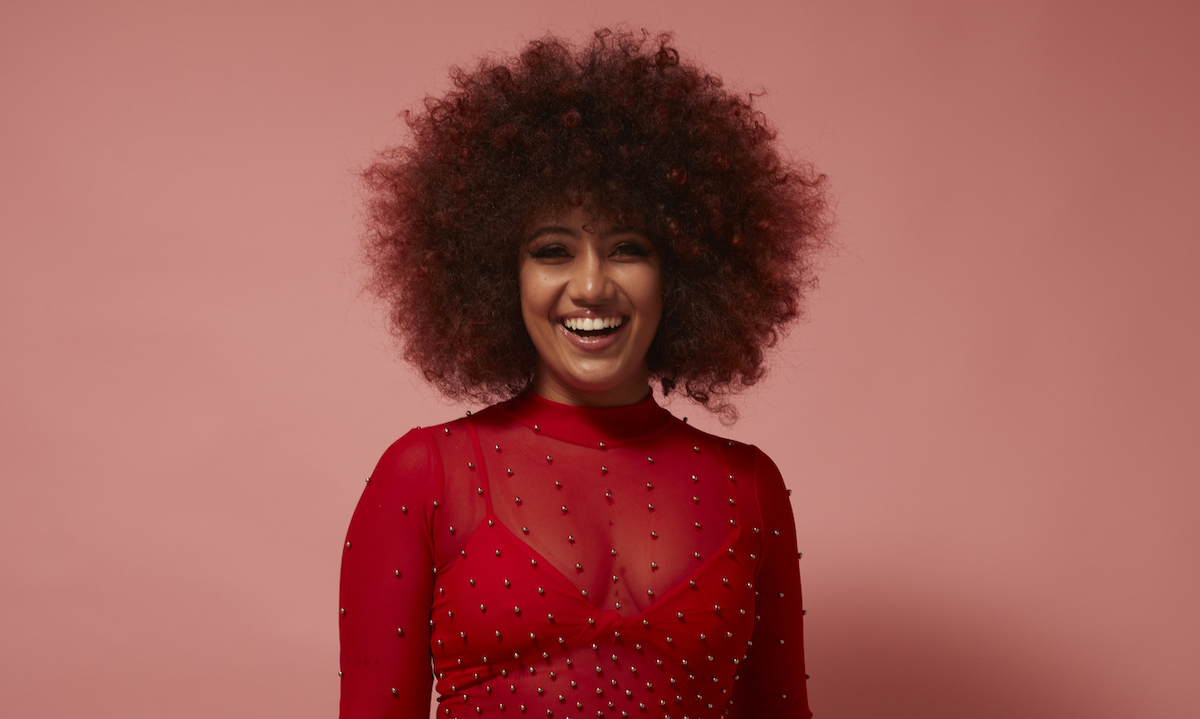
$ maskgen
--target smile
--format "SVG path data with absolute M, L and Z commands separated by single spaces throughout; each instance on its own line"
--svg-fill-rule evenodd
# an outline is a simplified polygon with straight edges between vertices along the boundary
M 623 325 L 626 319 L 623 315 L 614 317 L 592 318 L 560 318 L 559 323 L 568 331 L 581 337 L 599 337 L 611 334 Z

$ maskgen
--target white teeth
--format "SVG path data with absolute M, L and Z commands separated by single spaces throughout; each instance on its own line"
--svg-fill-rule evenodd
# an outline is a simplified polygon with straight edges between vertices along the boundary
M 561 321 L 569 329 L 577 331 L 591 331 L 619 327 L 623 322 L 623 317 L 587 318 L 565 318 Z

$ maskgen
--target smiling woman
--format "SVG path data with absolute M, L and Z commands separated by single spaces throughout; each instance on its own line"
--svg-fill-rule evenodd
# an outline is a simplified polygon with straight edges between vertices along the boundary
M 576 206 L 567 216 L 538 223 L 519 260 L 521 309 L 524 324 L 538 354 L 533 390 L 544 398 L 579 406 L 616 406 L 632 404 L 647 397 L 649 374 L 646 357 L 661 318 L 661 262 L 653 243 L 643 235 L 597 220 L 585 221 L 584 209 Z
M 827 225 L 821 176 L 780 156 L 770 127 L 749 98 L 726 92 L 718 78 L 680 60 L 669 35 L 602 31 L 581 48 L 552 37 L 531 43 L 516 57 L 483 60 L 473 70 L 453 69 L 454 89 L 408 116 L 412 143 L 386 151 L 364 174 L 371 193 L 367 246 L 377 292 L 387 303 L 406 357 L 447 397 L 501 401 L 467 418 L 409 432 L 385 452 L 363 493 L 345 541 L 341 589 L 342 717 L 424 719 L 435 679 L 441 717 L 477 717 L 808 717 L 795 528 L 787 491 L 777 467 L 758 449 L 697 431 L 655 403 L 651 381 L 732 419 L 728 395 L 762 377 L 765 351 L 801 312 Z

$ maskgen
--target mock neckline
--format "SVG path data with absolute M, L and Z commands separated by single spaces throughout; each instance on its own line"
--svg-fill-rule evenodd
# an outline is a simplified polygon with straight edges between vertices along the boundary
M 575 444 L 597 446 L 602 442 L 607 446 L 616 446 L 640 439 L 660 431 L 674 418 L 669 412 L 657 405 L 651 391 L 643 400 L 631 405 L 612 407 L 586 407 L 563 404 L 544 398 L 532 390 L 499 405 L 498 407 L 538 434 Z

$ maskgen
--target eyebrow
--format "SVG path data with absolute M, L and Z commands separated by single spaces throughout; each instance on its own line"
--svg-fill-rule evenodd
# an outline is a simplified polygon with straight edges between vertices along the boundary
M 565 226 L 555 225 L 547 225 L 539 228 L 532 232 L 526 241 L 531 242 L 541 236 L 548 234 L 563 234 L 571 237 L 575 239 L 581 239 L 580 233 L 573 229 Z M 613 235 L 622 234 L 635 234 L 645 237 L 644 233 L 638 228 L 630 226 L 613 226 L 597 234 L 600 239 L 605 239 Z
M 581 237 L 579 233 L 572 229 L 564 226 L 554 225 L 548 225 L 536 229 L 527 239 L 528 243 L 543 235 L 550 234 L 565 234 L 579 240 Z

